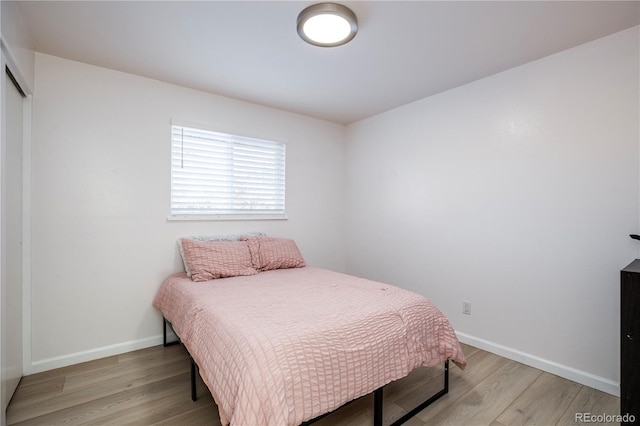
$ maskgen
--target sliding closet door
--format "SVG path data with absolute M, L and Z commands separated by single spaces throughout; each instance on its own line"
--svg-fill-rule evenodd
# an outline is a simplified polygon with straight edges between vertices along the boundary
M 24 99 L 7 72 L 5 74 L 1 92 L 3 99 L 2 110 L 3 120 L 2 124 L 3 130 L 1 161 L 2 172 L 0 178 L 2 193 L 1 225 L 2 255 L 1 273 L 2 278 L 1 323 L 2 328 L 1 343 L 2 354 L 0 358 L 1 362 L 2 400 L 3 420 L 5 411 L 22 375 L 22 335 L 23 251 L 22 247 L 23 225 L 23 111 Z

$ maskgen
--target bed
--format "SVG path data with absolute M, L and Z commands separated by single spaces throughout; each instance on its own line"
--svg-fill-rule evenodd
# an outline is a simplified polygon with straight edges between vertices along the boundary
M 216 403 L 222 425 L 298 425 L 328 413 L 355 399 L 373 392 L 381 399 L 383 386 L 405 376 L 417 367 L 438 365 L 451 360 L 463 369 L 467 363 L 453 330 L 444 315 L 423 296 L 397 287 L 306 265 L 293 241 L 259 236 L 236 241 L 231 256 L 228 242 L 181 241 L 186 272 L 175 274 L 165 280 L 154 300 L 154 305 L 172 327 L 186 348 Z

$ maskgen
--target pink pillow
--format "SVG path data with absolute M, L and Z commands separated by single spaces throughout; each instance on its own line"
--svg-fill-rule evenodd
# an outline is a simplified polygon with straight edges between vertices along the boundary
M 305 266 L 305 262 L 296 244 L 293 240 L 280 238 L 268 237 L 251 237 L 244 239 L 248 242 L 254 268 L 260 271 L 264 271 L 276 269 L 296 268 Z
M 249 245 L 246 241 L 220 241 L 202 242 L 186 239 L 182 239 L 182 246 L 184 253 L 185 260 L 191 273 L 191 279 L 198 282 L 221 278 L 237 276 L 254 275 L 258 272 L 253 266 Z

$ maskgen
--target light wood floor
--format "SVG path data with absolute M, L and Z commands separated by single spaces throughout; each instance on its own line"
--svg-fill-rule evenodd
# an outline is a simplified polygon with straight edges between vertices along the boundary
M 189 363 L 186 351 L 179 345 L 166 348 L 155 347 L 28 376 L 23 378 L 7 410 L 7 425 L 176 425 L 220 425 L 216 407 L 208 390 L 198 377 L 198 402 L 190 401 Z M 619 399 L 607 394 L 469 346 L 464 346 L 468 367 L 463 371 L 451 364 L 449 393 L 416 415 L 405 425 L 488 425 L 492 426 L 537 425 L 575 425 L 575 413 L 619 414 Z M 399 417 L 442 386 L 442 367 L 421 369 L 385 388 L 385 424 Z M 367 396 L 335 412 L 315 424 L 319 426 L 367 426 L 372 424 L 372 396 Z

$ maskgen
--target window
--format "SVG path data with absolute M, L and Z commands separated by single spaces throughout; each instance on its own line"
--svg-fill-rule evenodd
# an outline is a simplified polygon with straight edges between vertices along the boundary
M 176 219 L 241 218 L 285 218 L 285 144 L 276 142 L 245 137 L 180 126 L 172 125 L 171 160 L 171 217 Z

